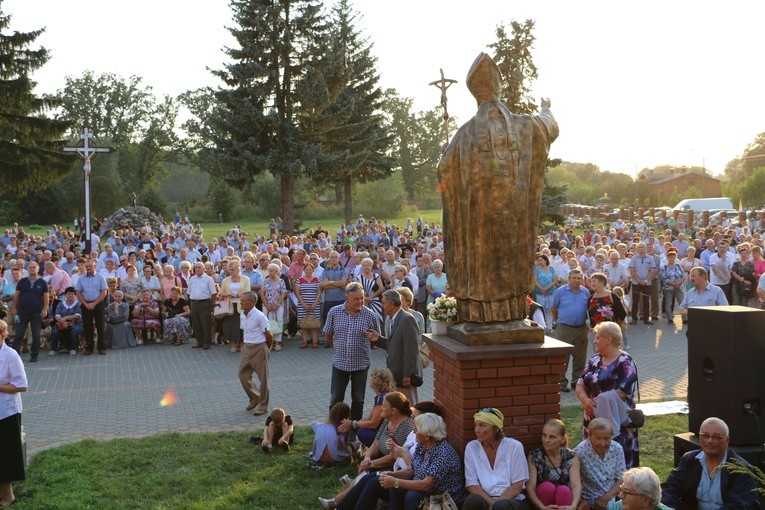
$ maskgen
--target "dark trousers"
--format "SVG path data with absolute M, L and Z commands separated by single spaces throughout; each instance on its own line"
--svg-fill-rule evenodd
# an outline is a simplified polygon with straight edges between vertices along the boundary
M 12 347 L 19 353 L 28 324 L 31 328 L 32 336 L 32 344 L 30 354 L 35 357 L 38 355 L 40 348 L 40 336 L 42 324 L 42 319 L 40 313 L 25 314 L 19 313 L 18 314 L 20 321 L 16 326 L 15 334 Z
M 722 289 L 725 295 L 729 305 L 730 304 L 732 303 L 732 285 L 733 284 L 730 283 L 722 285 L 717 285 L 718 287 Z
M 86 352 L 93 352 L 94 344 L 94 325 L 97 336 L 97 349 L 100 351 L 105 351 L 105 300 L 102 300 L 93 310 L 89 310 L 86 306 L 82 305 L 82 314 L 84 333 L 86 346 L 85 348 Z
M 639 310 L 642 314 L 643 320 L 650 320 L 651 317 L 650 312 L 650 298 L 652 291 L 652 286 L 648 285 L 639 285 L 632 282 L 632 309 L 631 313 L 633 322 L 637 322 Z
M 205 300 L 191 300 L 190 305 L 190 320 L 192 327 L 194 336 L 198 344 L 205 345 L 211 345 L 211 339 L 212 313 L 211 299 Z
M 368 369 L 369 367 L 360 370 L 349 372 L 341 370 L 333 366 L 331 380 L 331 395 L 330 410 L 336 403 L 344 401 L 345 394 L 349 380 L 351 383 L 351 417 L 354 421 L 362 419 Z

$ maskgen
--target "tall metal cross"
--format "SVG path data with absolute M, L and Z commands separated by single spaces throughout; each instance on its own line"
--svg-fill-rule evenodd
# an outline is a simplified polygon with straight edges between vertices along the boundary
M 447 146 L 449 142 L 449 131 L 448 124 L 449 116 L 447 108 L 447 101 L 446 90 L 453 84 L 458 82 L 452 79 L 445 79 L 443 69 L 440 69 L 441 79 L 434 81 L 428 85 L 433 85 L 440 89 L 441 93 L 441 105 L 443 108 L 443 113 L 445 136 Z
M 91 249 L 90 202 L 90 187 L 91 161 L 100 153 L 108 153 L 115 152 L 116 149 L 109 147 L 90 146 L 90 141 L 92 136 L 86 123 L 83 127 L 83 133 L 80 138 L 80 140 L 76 146 L 65 146 L 61 148 L 62 152 L 75 154 L 84 161 L 83 165 L 85 188 L 85 228 L 86 232 L 85 253 L 89 253 Z

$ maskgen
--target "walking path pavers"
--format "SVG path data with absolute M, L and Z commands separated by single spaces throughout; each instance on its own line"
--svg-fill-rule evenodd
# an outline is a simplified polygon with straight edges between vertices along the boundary
M 58 355 L 52 358 L 42 352 L 38 363 L 28 363 L 29 354 L 22 354 L 29 382 L 29 390 L 22 395 L 24 406 L 23 419 L 28 450 L 31 454 L 58 445 L 87 438 L 104 439 L 145 436 L 163 432 L 206 432 L 255 429 L 262 426 L 266 416 L 255 417 L 244 409 L 248 402 L 237 378 L 238 355 L 230 352 L 227 346 L 214 346 L 208 351 L 193 349 L 187 344 L 179 347 L 167 345 L 147 345 L 126 350 L 110 350 L 106 356 Z M 283 351 L 271 354 L 270 373 L 271 388 L 270 407 L 284 407 L 299 425 L 325 419 L 328 411 L 331 362 L 331 349 L 299 349 L 299 340 L 287 341 Z M 665 322 L 648 327 L 642 323 L 629 327 L 628 342 L 639 371 L 642 400 L 684 398 L 687 394 L 687 346 L 685 332 L 678 318 L 672 327 Z M 423 401 L 433 397 L 433 369 L 428 367 L 419 394 Z M 159 401 L 171 387 L 180 398 L 176 405 L 161 407 Z M 378 349 L 372 351 L 372 366 L 385 366 L 385 351 Z M 563 394 L 562 405 L 577 405 L 578 401 L 572 392 Z M 369 411 L 373 398 L 373 392 L 368 387 L 365 412 Z M 345 394 L 348 402 L 350 398 L 350 386 Z

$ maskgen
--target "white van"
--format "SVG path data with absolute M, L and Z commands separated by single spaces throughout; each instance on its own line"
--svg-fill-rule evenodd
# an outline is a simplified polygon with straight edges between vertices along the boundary
M 716 197 L 712 198 L 685 199 L 679 202 L 672 210 L 675 211 L 686 211 L 691 210 L 695 212 L 701 212 L 705 210 L 726 210 L 735 209 L 731 199 L 727 197 Z

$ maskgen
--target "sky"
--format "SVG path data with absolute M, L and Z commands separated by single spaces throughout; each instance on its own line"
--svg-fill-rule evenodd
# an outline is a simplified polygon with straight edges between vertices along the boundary
M 749 1 L 718 2 L 674 0 L 670 2 L 479 0 L 355 0 L 354 7 L 360 14 L 359 26 L 372 44 L 378 63 L 381 87 L 397 89 L 402 96 L 413 97 L 416 110 L 438 107 L 441 93 L 429 83 L 440 78 L 439 68 L 457 82 L 448 90 L 449 112 L 461 125 L 474 115 L 477 105 L 465 86 L 465 77 L 473 59 L 495 39 L 496 25 L 529 19 L 535 20 L 533 59 L 540 75 L 531 88 L 535 98 L 549 97 L 561 133 L 549 156 L 567 161 L 598 164 L 599 169 L 635 175 L 640 169 L 660 165 L 703 166 L 716 175 L 765 129 L 765 96 L 761 92 L 765 69 L 760 58 L 765 2 Z M 208 69 L 220 69 L 227 60 L 222 49 L 235 43 L 226 28 L 234 25 L 227 0 L 103 0 L 86 4 L 58 0 L 0 0 L 3 13 L 12 15 L 11 29 L 22 31 L 46 28 L 37 42 L 51 51 L 52 59 L 32 76 L 38 82 L 37 93 L 51 93 L 63 88 L 67 76 L 80 77 L 85 70 L 139 77 L 159 95 L 176 95 L 197 87 L 221 85 Z

